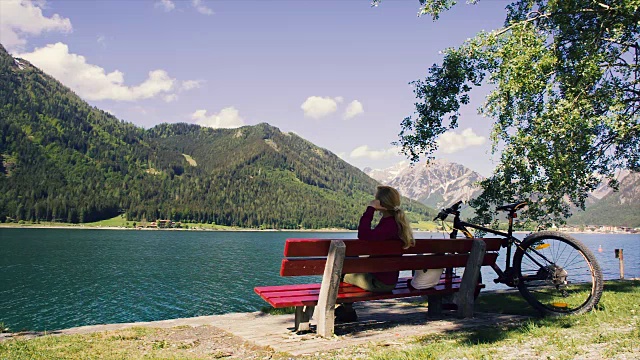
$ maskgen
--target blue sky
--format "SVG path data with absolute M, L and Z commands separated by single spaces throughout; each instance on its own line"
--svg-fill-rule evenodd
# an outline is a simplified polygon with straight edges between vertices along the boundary
M 119 118 L 147 128 L 163 122 L 187 122 L 216 127 L 233 127 L 267 122 L 287 132 L 292 131 L 321 147 L 327 148 L 357 167 L 384 168 L 405 160 L 390 143 L 398 139 L 401 119 L 413 113 L 415 97 L 408 83 L 426 75 L 428 67 L 441 60 L 440 50 L 457 45 L 480 31 L 499 28 L 504 20 L 506 2 L 482 0 L 476 5 L 461 4 L 434 22 L 429 16 L 417 17 L 418 0 L 387 0 L 372 9 L 368 0 L 322 1 L 247 1 L 166 0 L 108 1 L 40 1 L 0 0 L 0 42 L 13 54 L 27 59 L 68 86 L 91 104 L 110 112 Z M 435 157 L 461 163 L 487 176 L 494 167 L 488 139 L 491 121 L 475 114 L 487 90 L 480 90 L 472 100 L 472 105 L 462 111 L 459 129 L 445 136 Z

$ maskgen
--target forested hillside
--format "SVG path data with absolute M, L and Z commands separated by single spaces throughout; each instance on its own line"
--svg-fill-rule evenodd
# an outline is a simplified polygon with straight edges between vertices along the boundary
M 122 213 L 133 221 L 162 219 L 213 223 L 232 226 L 278 228 L 318 228 L 331 227 L 354 228 L 365 204 L 371 197 L 377 182 L 325 149 L 319 148 L 296 135 L 285 133 L 267 124 L 231 129 L 212 129 L 190 124 L 163 124 L 147 130 L 119 120 L 107 113 L 89 105 L 68 89 L 24 60 L 14 59 L 0 45 L 0 221 L 36 221 L 89 222 L 112 217 Z M 412 203 L 410 210 L 415 218 L 431 216 L 427 207 Z
M 587 205 L 586 211 L 576 211 L 572 217 L 567 222 L 574 225 L 604 225 L 634 227 L 640 227 L 640 173 L 630 173 L 620 180 L 618 191 L 611 191 L 605 196 L 591 204 Z

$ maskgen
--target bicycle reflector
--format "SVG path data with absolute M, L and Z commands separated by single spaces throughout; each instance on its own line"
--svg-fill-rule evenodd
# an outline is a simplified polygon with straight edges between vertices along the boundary
M 540 250 L 550 247 L 550 244 L 544 243 L 539 245 L 534 249 L 539 250 Z
M 559 308 L 567 308 L 568 306 L 568 304 L 564 302 L 555 302 L 551 304 L 553 306 Z

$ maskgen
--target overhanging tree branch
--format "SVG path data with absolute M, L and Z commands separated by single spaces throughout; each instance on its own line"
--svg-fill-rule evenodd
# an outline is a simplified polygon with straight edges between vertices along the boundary
M 493 175 L 482 183 L 483 193 L 475 203 L 481 215 L 487 215 L 492 205 L 511 200 L 516 196 L 526 197 L 541 194 L 548 202 L 532 205 L 528 213 L 531 218 L 559 221 L 570 214 L 565 198 L 582 208 L 587 193 L 597 185 L 596 172 L 611 179 L 616 172 L 626 166 L 633 168 L 638 161 L 637 150 L 640 135 L 638 113 L 640 94 L 638 87 L 638 30 L 638 0 L 596 1 L 591 0 L 573 1 L 517 0 L 507 7 L 509 23 L 505 27 L 490 33 L 482 33 L 458 47 L 446 50 L 441 64 L 432 66 L 425 80 L 417 82 L 416 95 L 421 101 L 416 104 L 416 114 L 403 120 L 399 143 L 414 162 L 422 156 L 430 158 L 436 149 L 438 136 L 458 125 L 460 106 L 469 103 L 469 90 L 487 80 L 495 86 L 481 112 L 494 120 L 493 142 L 502 144 L 501 161 Z M 445 10 L 453 6 L 451 0 L 429 0 L 419 2 L 428 9 Z

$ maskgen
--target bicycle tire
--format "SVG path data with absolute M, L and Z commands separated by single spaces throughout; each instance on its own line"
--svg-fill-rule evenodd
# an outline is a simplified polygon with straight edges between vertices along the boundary
M 513 264 L 517 278 L 519 291 L 529 304 L 544 315 L 556 315 L 581 314 L 592 310 L 599 302 L 603 289 L 603 278 L 601 270 L 594 255 L 583 243 L 567 234 L 555 231 L 542 231 L 530 235 L 518 246 L 514 256 Z

